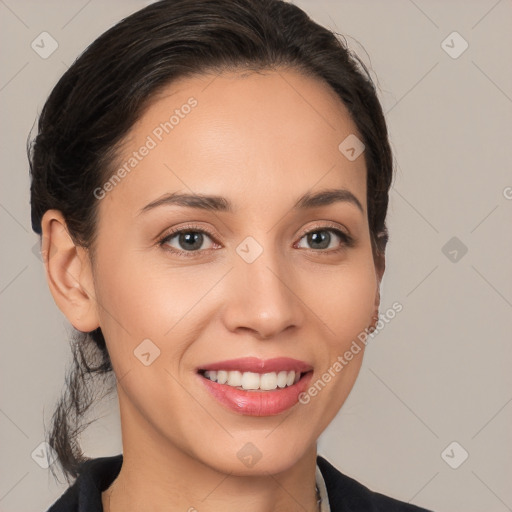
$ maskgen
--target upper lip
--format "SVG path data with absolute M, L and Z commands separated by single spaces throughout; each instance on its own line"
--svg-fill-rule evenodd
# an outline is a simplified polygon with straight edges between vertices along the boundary
M 281 357 L 263 360 L 255 357 L 246 357 L 235 359 L 227 360 L 216 362 L 199 367 L 198 371 L 208 370 L 213 371 L 219 370 L 249 372 L 258 373 L 262 374 L 267 373 L 283 371 L 294 371 L 297 373 L 304 373 L 314 369 L 311 365 L 303 361 L 287 357 Z

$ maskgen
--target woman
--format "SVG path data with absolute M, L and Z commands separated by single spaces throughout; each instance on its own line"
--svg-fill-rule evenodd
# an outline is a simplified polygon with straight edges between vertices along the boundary
M 47 280 L 56 303 L 78 333 L 74 345 L 75 368 L 68 380 L 68 391 L 57 407 L 49 441 L 68 480 L 79 477 L 49 511 L 266 511 L 425 510 L 372 491 L 341 473 L 315 452 L 317 439 L 340 409 L 353 386 L 361 365 L 366 337 L 378 323 L 380 282 L 385 268 L 386 214 L 393 169 L 386 125 L 373 85 L 365 68 L 330 31 L 314 23 L 296 6 L 277 0 L 163 0 L 133 14 L 99 37 L 62 77 L 45 104 L 30 153 L 32 226 L 41 237 Z M 77 442 L 81 417 L 93 401 L 87 378 L 115 374 L 121 416 L 123 455 L 86 460 Z M 351 349 L 353 357 L 339 361 Z

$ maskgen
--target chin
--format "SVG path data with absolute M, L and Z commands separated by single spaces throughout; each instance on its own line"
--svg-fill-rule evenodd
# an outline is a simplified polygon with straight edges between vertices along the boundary
M 269 440 L 268 433 L 262 432 L 249 437 L 244 436 L 245 440 L 231 439 L 229 446 L 219 446 L 219 453 L 209 453 L 206 459 L 204 451 L 200 459 L 205 464 L 222 473 L 241 476 L 277 474 L 288 470 L 300 461 L 306 454 L 308 448 L 305 442 L 302 450 L 302 443 L 299 439 L 295 440 L 289 436 L 284 439 L 276 433 L 269 434 L 276 437 L 273 441 Z M 316 445 L 313 445 L 314 452 L 316 456 Z

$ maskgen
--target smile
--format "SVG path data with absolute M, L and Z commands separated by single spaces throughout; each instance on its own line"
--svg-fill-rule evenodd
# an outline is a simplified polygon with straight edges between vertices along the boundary
M 201 382 L 212 398 L 220 405 L 239 414 L 250 416 L 270 416 L 280 414 L 295 406 L 298 402 L 298 397 L 307 387 L 313 375 L 313 367 L 303 361 L 285 357 L 264 360 L 253 357 L 249 357 L 208 364 L 198 368 L 197 372 Z

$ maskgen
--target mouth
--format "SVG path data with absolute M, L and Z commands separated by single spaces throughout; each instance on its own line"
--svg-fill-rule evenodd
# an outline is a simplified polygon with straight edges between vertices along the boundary
M 249 416 L 269 416 L 282 413 L 297 404 L 299 395 L 306 389 L 313 375 L 313 367 L 305 362 L 289 358 L 277 358 L 266 360 L 255 358 L 243 358 L 209 364 L 197 369 L 197 373 L 206 389 L 217 402 L 232 411 Z

